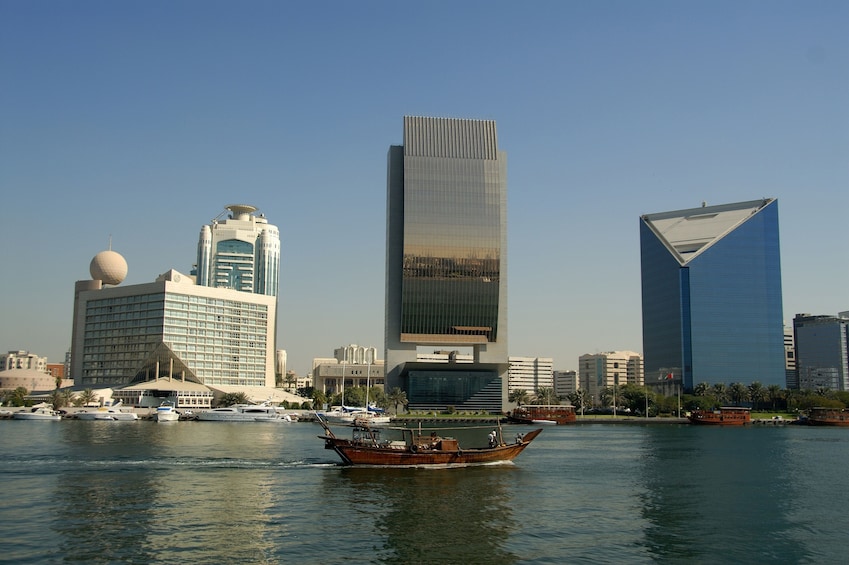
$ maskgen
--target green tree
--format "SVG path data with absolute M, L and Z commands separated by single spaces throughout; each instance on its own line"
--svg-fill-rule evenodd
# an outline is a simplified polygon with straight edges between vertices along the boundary
M 568 394 L 566 398 L 568 399 L 577 410 L 581 410 L 588 405 L 587 398 L 587 394 L 585 390 L 580 389 Z
M 298 379 L 293 371 L 287 371 L 284 378 L 286 385 L 287 390 L 291 390 L 291 389 Z
M 723 383 L 715 383 L 712 387 L 712 392 L 717 404 L 721 406 L 727 402 L 728 398 L 728 391 L 727 386 Z
M 398 409 L 399 405 L 407 407 L 408 401 L 405 390 L 404 391 L 398 387 L 393 387 L 386 396 L 388 402 L 394 404 L 395 414 L 398 415 Z
M 59 389 L 55 389 L 48 395 L 48 401 L 52 406 L 53 410 L 58 410 L 64 407 L 66 405 L 62 402 L 64 401 L 64 396 Z
M 535 404 L 546 405 L 554 405 L 559 404 L 559 397 L 555 393 L 553 387 L 541 387 L 536 391 L 535 400 Z
M 359 386 L 346 388 L 344 398 L 346 406 L 362 407 L 365 406 L 366 391 L 365 387 Z
M 844 407 L 849 406 L 849 391 L 835 391 L 834 394 L 835 399 L 836 399 L 844 404 Z
M 633 384 L 626 384 L 619 387 L 619 396 L 622 406 L 629 409 L 633 412 L 639 411 L 644 412 L 646 408 L 647 400 L 647 391 L 646 387 Z
M 249 400 L 247 396 L 244 392 L 236 392 L 234 393 L 227 393 L 223 395 L 219 399 L 216 405 L 220 407 L 224 407 L 231 406 L 235 404 L 248 404 Z
M 766 397 L 766 392 L 762 385 L 759 381 L 753 381 L 748 387 L 748 394 L 750 401 L 751 399 L 753 409 L 757 410 L 760 402 Z
M 784 399 L 784 394 L 780 386 L 775 384 L 772 384 L 767 386 L 766 393 L 766 397 L 770 402 L 772 407 L 772 411 L 776 411 L 776 403 Z
M 710 386 L 707 382 L 703 382 L 696 385 L 694 389 L 694 394 L 697 396 L 707 396 L 710 390 Z
M 730 385 L 728 389 L 728 395 L 733 403 L 736 405 L 738 405 L 747 400 L 748 396 L 748 391 L 745 385 L 741 383 L 737 382 Z
M 9 396 L 7 397 L 7 401 L 10 405 L 15 406 L 25 406 L 26 404 L 25 398 L 29 394 L 28 390 L 24 387 L 18 387 L 10 392 Z
M 311 399 L 312 397 L 312 405 L 313 409 L 318 410 L 322 408 L 327 401 L 326 395 L 324 391 L 316 388 L 312 392 Z
M 93 404 L 98 403 L 98 397 L 96 393 L 90 388 L 86 388 L 80 393 L 76 397 L 74 401 L 74 405 L 79 407 L 86 406 Z
M 526 389 L 515 389 L 509 393 L 508 399 L 510 403 L 515 403 L 519 406 L 524 404 L 528 404 L 530 397 Z

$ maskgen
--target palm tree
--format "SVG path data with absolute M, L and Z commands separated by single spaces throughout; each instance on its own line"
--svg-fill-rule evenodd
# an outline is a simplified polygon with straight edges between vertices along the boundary
M 405 390 L 404 391 L 398 387 L 393 387 L 386 396 L 387 402 L 394 404 L 395 410 L 395 414 L 398 415 L 398 409 L 399 405 L 408 406 L 408 401 Z
M 723 383 L 715 383 L 712 388 L 713 390 L 713 394 L 715 397 L 717 402 L 720 406 L 724 404 L 728 398 L 728 391 L 726 385 Z
M 297 379 L 295 373 L 292 371 L 287 371 L 287 372 L 284 378 L 285 382 L 287 386 L 287 390 L 291 390 L 292 386 L 296 381 Z
M 530 400 L 530 396 L 525 389 L 517 389 L 510 392 L 508 399 L 510 403 L 516 403 L 519 407 L 523 404 L 527 404 Z
M 578 409 L 583 410 L 587 403 L 587 395 L 585 390 L 580 389 L 568 394 L 566 398 Z
M 535 400 L 535 404 L 548 405 L 552 405 L 559 404 L 559 398 L 555 393 L 553 387 L 541 387 L 536 391 Z
M 694 389 L 694 395 L 699 396 L 707 396 L 708 392 L 710 388 L 709 383 L 703 382 L 696 385 Z
M 796 401 L 798 407 L 798 401 L 801 395 L 801 391 L 794 389 L 788 389 L 784 392 L 784 396 L 786 400 L 786 407 L 787 411 L 791 411 L 793 404 L 794 400 Z
M 737 382 L 738 383 L 732 383 L 729 388 L 729 393 L 730 399 L 735 403 L 733 404 L 738 405 L 742 402 L 747 399 L 748 395 L 748 391 L 745 385 L 741 383 Z
M 25 398 L 29 393 L 25 387 L 18 387 L 11 391 L 7 397 L 9 404 L 13 406 L 26 406 Z
M 224 407 L 235 405 L 233 404 L 246 404 L 250 402 L 245 392 L 237 392 L 235 393 L 227 393 L 222 396 L 216 405 Z
M 90 388 L 86 388 L 77 396 L 74 402 L 74 406 L 85 406 L 96 403 L 98 402 L 98 398 L 96 393 Z
M 312 394 L 313 408 L 317 410 L 324 406 L 327 401 L 326 393 L 322 390 L 317 388 L 314 389 Z
M 765 396 L 765 391 L 762 385 L 759 381 L 753 381 L 748 387 L 748 391 L 749 397 L 752 403 L 753 409 L 758 409 L 758 402 L 762 400 Z
M 768 400 L 771 402 L 772 410 L 775 411 L 776 409 L 776 401 L 781 400 L 783 395 L 780 386 L 775 384 L 772 384 L 767 386 L 766 392 Z

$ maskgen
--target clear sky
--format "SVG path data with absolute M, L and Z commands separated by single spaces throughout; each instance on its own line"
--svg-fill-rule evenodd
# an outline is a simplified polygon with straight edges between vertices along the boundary
M 849 309 L 849 6 L 845 0 L 573 1 L 225 1 L 205 0 L 77 1 L 0 0 L 0 242 L 0 351 L 26 349 L 59 363 L 70 344 L 74 281 L 88 278 L 90 258 L 110 244 L 129 261 L 127 284 L 146 283 L 172 267 L 187 274 L 195 260 L 199 229 L 232 203 L 254 204 L 280 229 L 282 248 L 278 347 L 288 350 L 290 369 L 306 374 L 314 357 L 327 357 L 344 344 L 383 347 L 386 157 L 389 146 L 401 144 L 403 115 L 493 119 L 508 160 L 509 354 L 553 357 L 556 370 L 576 369 L 579 354 L 625 349 L 642 352 L 638 221 L 641 214 L 772 197 L 779 200 L 785 321 L 797 313 L 832 314 Z

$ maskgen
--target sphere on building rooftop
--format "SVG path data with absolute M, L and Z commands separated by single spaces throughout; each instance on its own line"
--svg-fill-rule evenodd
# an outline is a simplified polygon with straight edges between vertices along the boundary
M 128 272 L 128 266 L 126 261 L 123 256 L 118 253 L 111 250 L 105 250 L 97 254 L 92 260 L 90 264 L 90 273 L 93 279 L 100 280 L 105 284 L 112 285 L 118 285 L 124 280 Z

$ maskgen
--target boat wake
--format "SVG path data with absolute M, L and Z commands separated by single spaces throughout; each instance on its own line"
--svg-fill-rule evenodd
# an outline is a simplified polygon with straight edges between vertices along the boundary
M 264 469 L 271 470 L 309 468 L 334 468 L 339 466 L 332 461 L 302 459 L 298 460 L 280 460 L 233 458 L 191 458 L 121 459 L 75 459 L 45 458 L 35 459 L 19 458 L 0 462 L 0 475 L 22 474 L 26 475 L 41 474 L 52 474 L 87 470 L 92 471 L 117 472 L 131 469 L 136 470 L 196 469 L 199 471 L 243 469 L 247 470 Z

